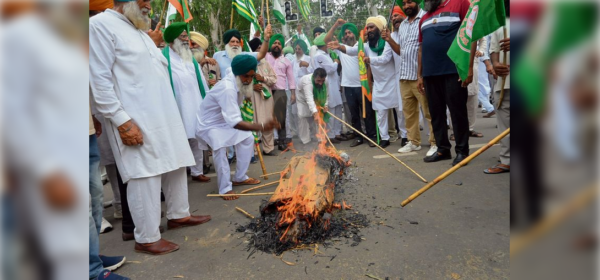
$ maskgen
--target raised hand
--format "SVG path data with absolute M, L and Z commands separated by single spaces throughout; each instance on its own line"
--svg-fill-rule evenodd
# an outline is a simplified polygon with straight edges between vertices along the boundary
M 332 41 L 327 44 L 327 45 L 329 49 L 339 49 L 340 47 L 340 45 L 338 41 Z
M 346 23 L 347 22 L 343 19 L 339 19 L 335 22 L 335 26 L 338 27 L 340 27 Z
M 161 23 L 159 22 L 154 30 L 150 29 L 146 32 L 153 41 L 157 47 L 158 47 L 163 40 L 163 34 L 161 30 L 160 31 Z

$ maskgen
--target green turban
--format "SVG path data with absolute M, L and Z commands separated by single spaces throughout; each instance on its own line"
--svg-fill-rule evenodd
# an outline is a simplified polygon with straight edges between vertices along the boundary
M 228 44 L 232 37 L 235 37 L 239 39 L 237 40 L 241 40 L 242 37 L 240 32 L 236 29 L 229 29 L 231 30 L 227 30 L 223 35 L 223 44 Z
M 313 44 L 317 46 L 317 47 L 324 46 L 326 45 L 324 40 L 326 35 L 325 33 L 321 33 L 318 37 L 314 39 Z
M 304 54 L 308 54 L 309 50 L 308 51 L 308 47 L 305 41 L 300 39 L 299 39 L 295 41 L 293 45 L 294 46 L 294 50 L 298 45 L 301 48 Z
M 255 57 L 251 55 L 244 54 L 240 54 L 240 55 L 235 56 L 231 63 L 231 66 L 233 74 L 237 76 L 245 74 L 252 70 L 256 71 L 257 65 L 258 63 Z
M 344 38 L 345 34 L 345 32 L 347 29 L 351 31 L 355 36 L 356 39 L 358 40 L 359 33 L 356 25 L 352 23 L 345 23 L 341 28 L 341 30 L 339 36 L 339 40 L 343 40 L 341 39 Z
M 163 38 L 166 43 L 170 43 L 174 42 L 175 39 L 183 33 L 183 31 L 186 31 L 188 27 L 187 23 L 183 22 L 176 22 L 171 24 L 165 29 L 163 34 Z
M 278 33 L 279 34 L 275 34 L 270 38 L 269 45 L 269 49 L 270 51 L 271 47 L 275 41 L 280 41 L 280 45 L 281 43 L 282 47 L 285 42 L 285 39 L 283 35 Z
M 283 53 L 286 54 L 292 54 L 294 53 L 294 49 L 290 46 L 286 46 L 288 47 L 283 48 Z

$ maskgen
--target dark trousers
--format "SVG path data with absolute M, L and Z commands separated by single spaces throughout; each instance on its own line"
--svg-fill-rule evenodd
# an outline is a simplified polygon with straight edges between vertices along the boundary
M 286 122 L 287 100 L 287 95 L 285 90 L 274 90 L 272 96 L 274 103 L 274 113 L 276 120 L 280 123 L 281 127 L 278 131 L 278 139 L 281 141 L 285 141 L 286 137 Z
M 351 118 L 351 125 L 356 129 L 364 133 L 362 129 L 361 123 L 362 113 L 362 91 L 361 87 L 344 87 L 344 90 L 348 107 L 349 107 Z M 376 123 L 375 116 L 374 112 L 372 108 L 372 103 L 365 98 L 365 105 L 366 117 L 365 121 L 366 135 L 371 138 L 376 138 Z M 356 137 L 363 138 L 359 135 L 356 135 Z
M 129 208 L 128 204 L 127 195 L 127 184 L 123 183 L 117 166 L 117 176 L 119 191 L 122 199 L 121 200 L 122 213 L 123 217 L 122 222 L 122 232 L 127 233 L 133 233 L 135 228 L 134 222 L 133 222 Z
M 434 135 L 438 148 L 438 152 L 445 153 L 450 152 L 451 146 L 450 142 L 448 138 L 447 126 L 446 107 L 450 112 L 456 143 L 455 152 L 459 154 L 469 155 L 469 127 L 467 109 L 467 99 L 468 95 L 467 88 L 462 88 L 458 74 L 449 74 L 443 75 L 424 77 L 424 84 L 430 112 L 432 120 L 432 126 Z

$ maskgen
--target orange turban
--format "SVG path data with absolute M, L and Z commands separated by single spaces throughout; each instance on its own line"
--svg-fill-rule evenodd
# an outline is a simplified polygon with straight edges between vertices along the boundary
M 399 14 L 404 17 L 406 17 L 405 13 L 402 11 L 401 7 L 396 5 L 393 9 L 392 14 Z
M 89 10 L 92 11 L 103 11 L 107 9 L 113 8 L 114 5 L 113 0 L 90 0 L 89 3 Z

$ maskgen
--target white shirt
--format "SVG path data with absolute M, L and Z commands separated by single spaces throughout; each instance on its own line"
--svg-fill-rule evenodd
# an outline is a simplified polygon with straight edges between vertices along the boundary
M 197 115 L 197 130 L 196 135 L 199 140 L 200 149 L 209 149 L 204 145 L 208 144 L 214 150 L 235 145 L 247 138 L 252 136 L 252 132 L 239 130 L 234 128 L 237 124 L 243 121 L 240 109 L 243 99 L 242 95 L 238 94 L 235 76 L 230 69 L 224 78 L 209 91 L 202 103 L 199 111 Z
M 370 58 L 371 69 L 374 81 L 372 92 L 372 102 L 374 110 L 381 110 L 385 109 L 396 108 L 400 106 L 400 97 L 399 82 L 395 66 L 395 62 L 393 58 L 393 51 L 386 41 L 383 53 L 379 56 L 369 48 L 368 43 L 364 43 L 365 55 Z M 351 56 L 358 56 L 358 46 L 351 47 L 345 46 L 347 54 Z
M 342 65 L 342 69 L 341 86 L 344 87 L 361 87 L 359 67 L 358 60 L 358 56 L 350 56 L 344 53 L 339 50 L 335 50 L 339 57 Z M 354 45 L 356 46 L 359 44 L 357 43 Z
M 499 29 L 492 33 L 491 37 L 491 41 L 489 51 L 490 54 L 496 52 L 494 53 L 499 53 L 499 62 L 501 63 L 510 65 L 510 52 L 507 53 L 507 58 L 508 62 L 504 62 L 504 52 L 500 50 L 500 42 L 498 42 L 504 38 L 503 28 L 501 26 Z M 501 91 L 502 85 L 502 80 L 503 78 L 499 77 L 494 87 L 494 91 Z M 506 78 L 504 89 L 510 89 L 510 73 Z M 506 18 L 506 24 L 507 34 L 510 38 L 510 20 Z
M 338 73 L 337 74 L 338 63 L 333 61 L 329 55 L 325 52 L 319 49 L 317 50 L 313 60 L 314 64 L 315 65 L 311 65 L 312 69 L 323 68 L 327 73 L 328 84 L 327 88 L 328 92 L 328 106 L 332 108 L 337 106 L 342 105 L 342 101 L 340 89 L 340 79 Z
M 181 168 L 195 164 L 170 83 L 166 59 L 145 31 L 136 29 L 126 17 L 115 11 L 110 9 L 89 19 L 89 80 L 97 110 L 105 117 L 108 126 L 102 130 L 107 133 L 117 165 L 124 182 L 132 178 L 142 178 L 155 176 Z M 140 146 L 127 146 L 123 144 L 117 127 L 131 119 L 142 131 L 144 144 Z
M 197 121 L 197 113 L 202 102 L 202 98 L 198 83 L 194 66 L 192 62 L 184 63 L 180 56 L 169 46 L 173 82 L 173 86 L 177 103 L 186 133 L 188 139 L 193 139 L 195 136 Z M 206 80 L 201 71 L 200 73 L 201 78 L 203 81 L 203 86 L 206 94 L 209 91 Z
M 300 62 L 303 61 L 309 63 L 310 63 L 310 57 L 306 55 L 303 54 L 301 58 L 299 60 L 295 54 L 289 57 L 293 64 L 294 76 L 295 74 L 296 81 L 298 81 L 304 76 L 310 74 L 308 67 L 300 67 Z
M 313 74 L 309 74 L 304 76 L 299 79 L 297 99 L 298 117 L 312 117 L 313 114 L 317 112 L 316 104 L 314 100 L 312 78 Z M 328 107 L 328 101 L 326 101 L 325 106 Z M 329 83 L 328 82 L 326 77 L 326 79 L 325 84 Z

